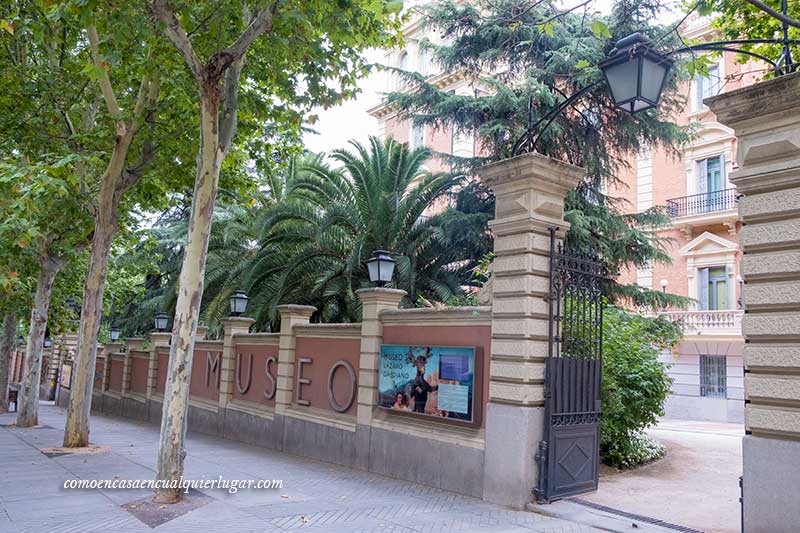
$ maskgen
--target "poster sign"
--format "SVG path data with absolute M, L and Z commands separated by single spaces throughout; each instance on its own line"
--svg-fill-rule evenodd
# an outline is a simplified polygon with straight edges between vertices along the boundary
M 62 388 L 68 389 L 71 387 L 71 383 L 72 365 L 64 364 L 62 366 L 59 383 Z
M 379 376 L 379 406 L 394 411 L 403 411 L 421 415 L 431 416 L 471 423 L 475 422 L 474 405 L 475 379 L 475 347 L 447 347 L 382 345 L 381 350 Z

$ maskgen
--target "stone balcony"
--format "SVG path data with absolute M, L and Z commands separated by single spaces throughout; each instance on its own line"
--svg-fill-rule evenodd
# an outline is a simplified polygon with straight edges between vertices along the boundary
M 726 226 L 730 234 L 735 235 L 738 213 L 739 194 L 735 188 L 721 190 L 669 199 L 666 203 L 667 212 L 672 219 L 674 227 L 678 228 L 686 234 L 688 239 L 692 237 L 692 227 L 706 226 L 717 224 L 722 224 Z
M 665 313 L 671 320 L 682 322 L 685 336 L 741 336 L 742 332 L 741 322 L 744 315 L 744 310 L 703 311 L 692 310 L 688 311 L 669 311 Z

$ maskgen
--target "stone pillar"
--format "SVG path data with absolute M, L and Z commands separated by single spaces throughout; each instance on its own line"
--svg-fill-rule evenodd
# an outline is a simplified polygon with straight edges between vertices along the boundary
M 61 343 L 54 340 L 48 360 L 47 374 L 45 383 L 47 390 L 45 400 L 54 400 L 56 389 L 62 358 L 62 353 L 66 348 L 62 347 Z
M 206 325 L 200 325 L 196 326 L 196 340 L 201 340 L 205 339 L 208 330 L 208 326 Z
M 746 434 L 743 441 L 744 532 L 795 532 L 800 521 L 800 370 L 800 74 L 793 74 L 729 92 L 706 101 L 720 122 L 734 129 L 738 140 L 737 153 L 738 170 L 729 176 L 741 195 L 739 212 L 743 225 L 738 241 L 744 254 L 741 267 L 745 283 L 743 293 L 746 310 L 742 326 L 746 342 L 744 350 L 745 424 Z
M 120 393 L 122 396 L 126 395 L 130 387 L 131 361 L 131 351 L 129 350 L 123 353 L 123 368 L 121 389 Z M 106 357 L 110 357 L 110 353 L 106 352 Z
M 135 337 L 129 338 L 124 338 L 124 346 L 126 351 L 135 350 L 142 350 L 144 346 L 144 340 L 146 339 Z
M 158 355 L 159 349 L 170 345 L 172 334 L 168 332 L 151 332 L 149 336 L 150 342 L 150 349 L 148 359 L 148 369 L 146 393 L 148 399 L 155 395 L 159 360 Z
M 297 305 L 290 304 L 277 306 L 281 319 L 281 324 L 279 338 L 279 345 L 275 408 L 276 414 L 280 414 L 292 405 L 293 401 L 296 339 L 293 329 L 295 325 L 308 324 L 311 316 L 316 310 L 314 306 Z
M 368 288 L 355 291 L 362 303 L 361 343 L 358 381 L 357 412 L 357 424 L 365 426 L 370 426 L 373 414 L 373 410 L 377 404 L 378 392 L 378 376 L 380 352 L 382 341 L 383 331 L 379 313 L 386 309 L 397 309 L 401 300 L 407 293 L 403 290 L 384 288 Z
M 256 320 L 246 317 L 230 317 L 222 320 L 224 331 L 223 347 L 220 374 L 219 405 L 220 409 L 225 409 L 232 396 L 236 358 L 234 338 L 234 335 L 248 333 L 250 327 Z
M 580 168 L 533 153 L 486 165 L 477 171 L 485 183 L 493 189 L 496 197 L 496 215 L 490 226 L 495 236 L 492 284 L 492 342 L 489 378 L 489 401 L 486 414 L 484 480 L 484 500 L 520 508 L 530 502 L 538 476 L 534 456 L 544 431 L 544 371 L 548 342 L 549 242 L 549 227 L 558 228 L 557 236 L 562 237 L 568 225 L 563 219 L 564 198 L 586 173 Z

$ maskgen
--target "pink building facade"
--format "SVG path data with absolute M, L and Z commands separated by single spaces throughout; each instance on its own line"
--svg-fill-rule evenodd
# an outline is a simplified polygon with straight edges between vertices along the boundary
M 756 63 L 739 64 L 733 54 L 712 59 L 708 78 L 699 76 L 682 88 L 687 100 L 686 109 L 674 119 L 680 124 L 693 126 L 693 139 L 677 155 L 656 147 L 631 156 L 630 168 L 620 172 L 622 186 L 609 188 L 608 194 L 625 199 L 625 211 L 638 212 L 657 206 L 665 206 L 673 224 L 658 235 L 670 239 L 666 246 L 672 264 L 655 264 L 648 268 L 621 274 L 623 281 L 691 298 L 694 302 L 686 309 L 666 309 L 667 314 L 684 325 L 685 339 L 670 352 L 661 356 L 675 382 L 666 406 L 667 417 L 735 422 L 743 422 L 744 401 L 741 322 L 744 304 L 741 300 L 738 195 L 728 178 L 735 165 L 736 140 L 733 131 L 721 124 L 702 102 L 704 98 L 752 84 L 764 74 L 763 66 Z M 409 143 L 412 148 L 423 144 L 435 151 L 468 157 L 475 155 L 478 148 L 474 135 L 456 131 L 452 127 L 437 129 L 417 127 L 399 118 L 389 106 L 380 103 L 367 111 L 379 120 L 380 135 Z M 415 20 L 405 28 L 406 44 L 405 49 L 388 51 L 385 58 L 387 64 L 422 73 L 441 89 L 460 94 L 480 94 L 481 83 L 458 73 L 440 72 L 424 48 L 423 41 L 441 42 L 441 37 L 433 32 L 424 32 Z M 686 21 L 682 33 L 685 39 L 715 39 L 709 19 L 693 16 Z M 403 81 L 396 77 L 386 76 L 385 90 L 403 90 Z M 427 166 L 433 171 L 445 169 L 445 163 L 435 158 Z

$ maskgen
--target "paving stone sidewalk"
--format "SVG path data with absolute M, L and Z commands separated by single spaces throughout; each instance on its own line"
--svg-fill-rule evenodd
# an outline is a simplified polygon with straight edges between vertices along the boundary
M 526 511 L 517 511 L 437 489 L 195 433 L 188 436 L 186 479 L 282 479 L 284 489 L 242 490 L 235 494 L 219 489 L 201 491 L 210 497 L 207 504 L 152 529 L 121 506 L 151 496 L 150 490 L 64 490 L 64 481 L 72 479 L 153 479 L 159 428 L 135 421 L 93 415 L 91 442 L 112 448 L 102 453 L 47 456 L 41 450 L 62 444 L 65 409 L 43 404 L 40 408 L 40 428 L 30 429 L 0 427 L 0 532 L 143 532 L 147 531 L 192 532 L 208 531 L 389 532 L 542 532 L 563 533 L 600 531 L 591 527 Z M 15 413 L 0 415 L 0 425 L 13 424 Z

